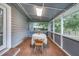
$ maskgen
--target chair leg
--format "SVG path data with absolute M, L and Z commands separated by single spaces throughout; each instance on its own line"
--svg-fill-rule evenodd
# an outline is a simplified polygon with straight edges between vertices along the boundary
M 42 53 L 43 51 L 43 45 L 42 47 Z
M 34 49 L 34 54 L 36 54 L 36 45 Z
M 41 46 L 41 54 L 43 54 L 43 46 Z
M 34 49 L 34 53 L 35 55 L 39 55 L 39 48 L 42 56 L 44 53 L 43 47 L 44 48 L 43 46 L 37 47 L 35 45 Z

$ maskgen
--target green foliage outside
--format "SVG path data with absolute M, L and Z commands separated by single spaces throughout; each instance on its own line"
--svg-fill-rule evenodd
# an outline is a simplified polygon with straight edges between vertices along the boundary
M 48 22 L 37 22 L 36 26 L 43 27 L 38 29 L 40 30 L 47 30 L 48 28 Z
M 53 31 L 53 22 L 51 22 L 51 31 Z
M 67 16 L 64 21 L 64 30 L 67 31 L 69 30 L 74 31 L 79 31 L 79 14 L 73 14 L 68 16 Z
M 64 32 L 79 32 L 79 11 L 77 12 L 76 12 L 72 14 L 65 17 L 64 18 Z M 55 32 L 60 33 L 61 31 L 61 22 L 60 18 L 56 18 L 58 19 L 55 19 Z
M 58 18 L 56 19 L 55 20 L 55 32 L 60 33 L 61 31 L 61 20 L 62 19 Z

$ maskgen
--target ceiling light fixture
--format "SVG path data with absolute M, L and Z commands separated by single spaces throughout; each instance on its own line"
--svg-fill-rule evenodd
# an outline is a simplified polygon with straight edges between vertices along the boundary
M 41 16 L 42 14 L 43 8 L 36 8 L 36 10 L 37 16 Z

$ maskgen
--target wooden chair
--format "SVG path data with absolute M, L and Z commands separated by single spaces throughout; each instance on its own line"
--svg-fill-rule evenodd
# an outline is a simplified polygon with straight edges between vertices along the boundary
M 42 53 L 43 51 L 43 40 L 36 39 L 35 42 L 35 46 L 34 50 L 35 52 L 40 50 L 37 49 L 41 49 Z

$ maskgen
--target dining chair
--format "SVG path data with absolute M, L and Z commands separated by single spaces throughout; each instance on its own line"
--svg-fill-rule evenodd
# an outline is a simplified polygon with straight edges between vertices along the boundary
M 41 52 L 43 52 L 43 43 L 44 45 L 42 38 L 41 40 L 37 39 L 36 38 L 35 42 L 34 46 L 35 44 L 34 51 L 34 52 L 38 52 L 40 48 Z

